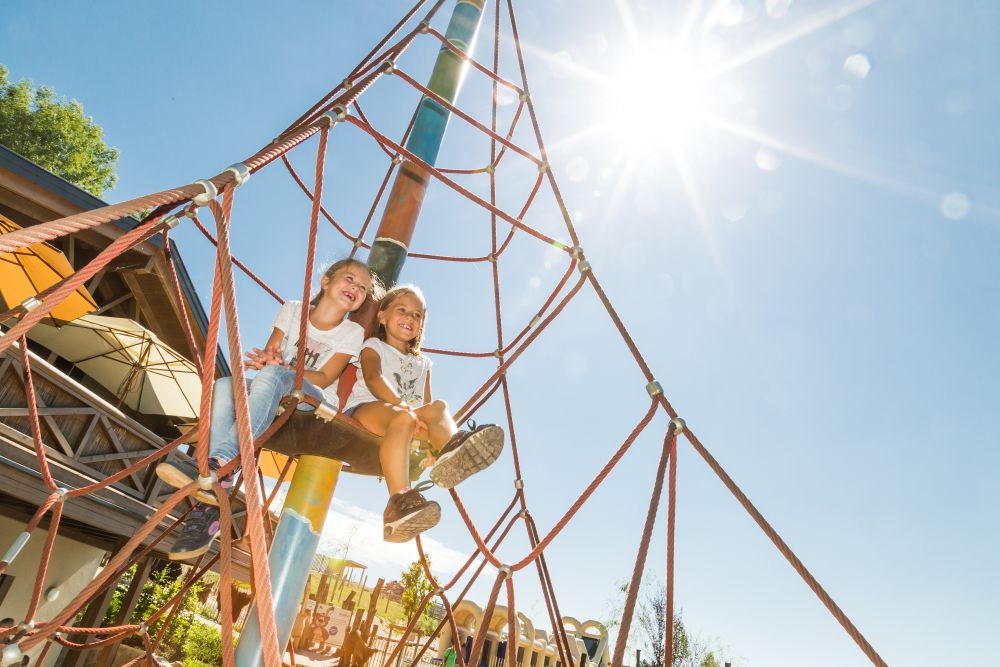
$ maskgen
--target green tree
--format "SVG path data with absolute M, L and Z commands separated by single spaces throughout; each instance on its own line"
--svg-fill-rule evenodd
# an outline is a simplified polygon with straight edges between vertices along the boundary
M 8 80 L 9 69 L 0 64 L 0 143 L 98 197 L 117 182 L 114 167 L 119 154 L 117 149 L 105 145 L 102 128 L 84 114 L 83 107 L 78 101 L 58 98 L 54 90 L 45 86 L 35 88 L 31 81 L 23 79 L 15 83 Z
M 420 560 L 415 560 L 401 576 L 401 583 L 403 587 L 402 600 L 403 613 L 407 623 L 414 617 L 423 598 L 434 588 L 426 576 Z M 428 614 L 428 606 L 424 608 L 416 627 L 418 632 L 426 635 L 425 631 L 433 621 Z M 427 556 L 428 567 L 430 564 L 430 556 Z

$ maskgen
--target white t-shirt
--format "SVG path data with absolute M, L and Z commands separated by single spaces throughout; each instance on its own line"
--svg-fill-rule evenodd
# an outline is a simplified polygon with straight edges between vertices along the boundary
M 345 319 L 342 323 L 328 330 L 320 330 L 307 320 L 307 337 L 304 351 L 306 370 L 319 371 L 336 352 L 350 355 L 352 363 L 356 361 L 364 339 L 364 330 L 362 326 L 352 321 Z M 287 301 L 280 309 L 272 325 L 285 334 L 281 343 L 281 353 L 284 363 L 294 366 L 298 348 L 299 319 L 301 315 L 301 301 Z M 322 390 L 325 401 L 335 408 L 338 406 L 337 390 L 338 382 L 336 381 Z
M 427 374 L 432 364 L 429 358 L 412 354 L 403 354 L 384 341 L 376 338 L 368 338 L 361 349 L 372 349 L 379 355 L 381 362 L 381 374 L 388 384 L 406 404 L 416 408 L 423 405 Z M 360 352 L 359 359 L 355 363 L 359 368 L 358 377 L 344 409 L 348 410 L 362 404 L 380 400 L 372 394 L 364 381 L 363 374 L 360 370 Z

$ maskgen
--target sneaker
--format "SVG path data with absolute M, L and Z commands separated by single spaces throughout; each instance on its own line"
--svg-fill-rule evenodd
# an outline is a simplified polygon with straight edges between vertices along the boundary
M 427 501 L 417 488 L 405 492 L 394 494 L 390 497 L 383 515 L 384 521 L 384 540 L 390 542 L 405 542 L 410 540 L 420 533 L 434 526 L 439 522 L 441 513 L 439 503 L 432 501 Z
M 461 430 L 455 433 L 437 455 L 435 463 L 430 473 L 430 479 L 438 486 L 448 489 L 452 488 L 470 476 L 488 467 L 497 460 L 504 446 L 504 432 L 499 426 L 491 424 L 476 426 L 475 422 L 469 421 L 470 430 Z
M 174 488 L 181 488 L 199 479 L 199 473 L 197 464 L 187 461 L 171 461 L 160 463 L 154 470 L 160 479 Z M 194 497 L 197 502 L 219 506 L 214 491 L 199 489 L 195 492 Z M 233 485 L 233 479 L 234 475 L 231 473 L 218 480 L 224 491 L 228 491 Z M 209 468 L 214 471 L 222 465 L 215 459 L 209 458 Z
M 182 525 L 182 532 L 166 555 L 171 560 L 183 560 L 197 557 L 206 553 L 220 530 L 220 510 L 215 506 L 204 504 L 196 504 Z

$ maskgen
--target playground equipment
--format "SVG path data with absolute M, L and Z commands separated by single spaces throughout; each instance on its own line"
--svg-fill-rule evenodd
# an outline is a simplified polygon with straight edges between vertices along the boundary
M 667 636 L 671 636 L 678 438 L 684 438 L 726 486 L 874 664 L 886 664 L 676 412 L 599 281 L 567 211 L 548 160 L 527 77 L 512 0 L 493 6 L 492 65 L 484 65 L 470 55 L 484 0 L 458 0 L 445 34 L 431 26 L 445 0 L 437 0 L 415 26 L 413 19 L 426 2 L 421 0 L 338 86 L 258 152 L 212 178 L 0 235 L 0 255 L 152 208 L 149 216 L 72 274 L 0 316 L 0 321 L 17 320 L 0 339 L 0 353 L 18 349 L 29 398 L 30 437 L 42 484 L 49 494 L 0 562 L 0 569 L 13 560 L 45 516 L 50 516 L 49 535 L 55 535 L 65 506 L 157 462 L 192 438 L 187 432 L 106 479 L 66 489 L 48 472 L 45 443 L 31 383 L 31 360 L 25 347 L 13 347 L 36 324 L 126 249 L 191 220 L 216 246 L 216 274 L 204 347 L 189 332 L 192 360 L 199 367 L 202 389 L 197 442 L 207 444 L 214 366 L 201 360 L 213 358 L 225 317 L 229 358 L 243 358 L 232 273 L 234 264 L 264 287 L 265 283 L 231 255 L 230 237 L 239 227 L 231 217 L 237 190 L 255 173 L 280 159 L 312 203 L 303 280 L 303 300 L 309 297 L 320 216 L 351 241 L 356 253 L 367 248 L 369 266 L 390 285 L 397 279 L 405 257 L 488 265 L 493 279 L 497 336 L 495 349 L 478 351 L 427 350 L 436 354 L 496 360 L 495 370 L 455 413 L 459 420 L 473 415 L 494 395 L 503 398 L 515 477 L 512 501 L 483 536 L 454 489 L 449 493 L 478 548 L 453 578 L 441 583 L 431 573 L 417 538 L 425 572 L 435 587 L 420 603 L 420 611 L 436 596 L 447 612 L 434 635 L 448 631 L 461 667 L 476 667 L 502 647 L 505 662 L 533 667 L 577 667 L 579 662 L 622 665 L 625 641 L 618 641 L 610 661 L 598 626 L 565 628 L 544 552 L 657 416 L 663 421 L 664 437 L 619 633 L 627 637 L 668 465 Z M 284 411 L 256 441 L 249 434 L 245 374 L 238 363 L 232 370 L 240 454 L 216 472 L 222 476 L 240 467 L 247 508 L 247 542 L 251 552 L 255 610 L 233 653 L 230 587 L 222 586 L 223 659 L 226 664 L 279 666 L 342 460 L 347 470 L 376 475 L 370 456 L 371 439 L 347 418 L 319 409 L 316 416 L 331 418 L 328 424 L 290 408 L 305 399 L 296 391 L 284 401 Z M 505 373 L 586 286 L 593 291 L 644 378 L 648 401 L 643 415 L 565 514 L 542 535 L 530 512 Z M 230 498 L 209 471 L 207 446 L 196 448 L 201 479 L 171 494 L 143 527 L 110 560 L 99 575 L 49 619 L 34 619 L 38 595 L 18 627 L 0 631 L 4 664 L 19 660 L 24 652 L 59 645 L 80 647 L 66 633 L 102 637 L 87 647 L 118 642 L 132 634 L 139 635 L 152 655 L 164 635 L 149 632 L 154 621 L 177 612 L 182 593 L 202 574 L 216 565 L 224 583 L 231 579 L 232 536 Z M 219 500 L 222 518 L 220 553 L 199 561 L 178 595 L 140 624 L 83 629 L 70 625 L 79 611 L 178 524 L 159 532 L 158 527 L 198 489 L 213 489 Z M 355 233 L 346 230 L 323 207 L 324 164 L 330 132 L 359 129 L 385 152 L 390 165 L 369 216 Z M 409 246 L 418 212 L 432 180 L 479 208 L 490 221 L 490 253 L 464 256 L 412 252 Z M 503 255 L 516 235 L 556 251 L 566 268 L 529 321 L 510 330 L 502 306 L 499 278 Z M 395 77 L 422 95 L 418 109 L 402 140 L 394 141 L 367 120 L 361 101 L 366 91 L 385 77 Z M 259 479 L 256 452 L 267 446 L 299 458 L 278 529 L 271 540 L 262 521 L 269 504 Z M 489 140 L 490 162 L 476 169 L 435 166 L 447 120 L 454 115 Z M 553 635 L 537 630 L 523 636 L 515 605 L 514 580 L 531 566 L 538 575 Z M 538 176 L 522 206 L 512 212 L 498 204 L 499 168 L 512 160 L 526 161 Z M 494 93 L 488 126 L 454 105 L 462 72 L 466 70 L 488 77 Z M 418 38 L 440 42 L 440 54 L 428 87 L 420 84 L 400 64 L 407 47 Z M 542 188 L 551 193 L 565 228 L 562 240 L 525 222 L 527 213 Z M 496 574 L 492 590 L 473 626 L 459 623 L 465 592 L 488 564 Z M 316 137 L 316 178 L 311 190 L 299 177 L 286 154 Z M 531 550 L 508 564 L 497 558 L 497 548 L 518 521 L 525 527 Z M 518 75 L 515 83 L 498 74 L 505 17 Z M 517 103 L 509 130 L 498 127 L 498 88 L 514 95 Z M 337 461 L 309 448 L 318 430 L 333 439 Z M 394 173 L 395 177 L 375 239 L 367 242 L 369 226 Z M 463 186 L 456 176 L 479 176 L 490 185 L 488 199 Z M 529 122 L 534 145 L 525 147 L 511 140 L 521 119 Z M 40 593 L 53 544 L 47 540 L 38 571 L 36 591 Z M 483 561 L 454 601 L 451 592 L 480 555 Z M 411 635 L 419 610 L 386 660 L 392 663 Z M 214 235 L 200 220 L 206 212 L 215 220 Z M 302 387 L 302 362 L 296 372 L 296 387 Z M 432 645 L 433 635 L 417 654 L 415 661 Z M 503 587 L 507 604 L 497 605 Z M 505 619 L 507 642 L 500 641 Z

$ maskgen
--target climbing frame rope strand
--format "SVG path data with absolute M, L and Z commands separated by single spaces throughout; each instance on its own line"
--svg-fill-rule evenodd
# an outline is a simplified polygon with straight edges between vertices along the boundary
M 372 247 L 366 236 L 393 174 L 404 161 L 489 215 L 490 252 L 464 255 L 408 250 L 408 257 L 455 263 L 490 263 L 496 347 L 492 352 L 425 348 L 426 352 L 460 358 L 496 358 L 495 368 L 455 413 L 459 419 L 473 415 L 499 393 L 502 401 L 517 487 L 512 499 L 483 538 L 456 490 L 450 496 L 476 547 L 455 575 L 442 585 L 433 575 L 419 538 L 416 544 L 425 573 L 436 588 L 419 602 L 421 611 L 437 595 L 447 614 L 417 653 L 418 661 L 444 627 L 450 627 L 460 667 L 466 666 L 453 613 L 488 564 L 497 570 L 468 664 L 478 665 L 490 617 L 503 587 L 507 603 L 508 663 L 516 662 L 515 575 L 534 563 L 561 664 L 575 667 L 574 651 L 563 625 L 545 552 L 630 449 L 661 408 L 669 418 L 612 662 L 620 666 L 663 487 L 665 470 L 669 465 L 667 536 L 667 641 L 664 654 L 669 665 L 674 586 L 677 437 L 683 435 L 875 665 L 886 664 L 691 430 L 683 426 L 662 390 L 653 393 L 645 414 L 578 497 L 543 536 L 531 514 L 524 488 L 518 433 L 507 372 L 587 284 L 593 290 L 646 382 L 659 388 L 655 376 L 587 260 L 550 164 L 530 89 L 512 0 L 494 4 L 492 62 L 487 66 L 461 51 L 429 24 L 445 1 L 436 0 L 417 25 L 411 23 L 427 2 L 418 0 L 342 81 L 239 167 L 250 175 L 279 159 L 311 205 L 302 292 L 303 304 L 309 303 L 320 215 L 352 245 L 351 254 Z M 210 415 L 220 328 L 225 322 L 229 356 L 233 363 L 233 393 L 239 454 L 214 472 L 220 477 L 242 468 L 236 489 L 244 488 L 252 580 L 266 666 L 279 667 L 283 650 L 277 643 L 266 551 L 272 533 L 267 512 L 277 496 L 277 486 L 266 497 L 256 455 L 293 415 L 294 400 L 283 400 L 284 412 L 256 439 L 251 433 L 233 271 L 234 266 L 280 303 L 283 298 L 231 252 L 232 211 L 239 170 L 228 169 L 211 178 L 0 235 L 0 254 L 63 237 L 149 209 L 150 215 L 124 232 L 76 272 L 40 293 L 37 307 L 16 306 L 0 315 L 0 321 L 17 320 L 0 338 L 0 354 L 16 345 L 25 389 L 31 443 L 42 484 L 49 493 L 23 528 L 21 546 L 49 515 L 49 527 L 23 628 L 0 630 L 2 642 L 26 651 L 44 642 L 89 651 L 139 634 L 148 653 L 129 664 L 148 659 L 163 641 L 166 622 L 154 639 L 149 624 L 178 614 L 184 592 L 210 568 L 219 567 L 223 665 L 233 666 L 232 569 L 233 533 L 231 498 L 216 481 L 212 487 L 220 506 L 221 540 L 217 556 L 201 559 L 186 575 L 181 590 L 142 623 L 103 628 L 78 628 L 67 625 L 81 609 L 166 539 L 191 511 L 181 506 L 200 488 L 197 482 L 175 490 L 85 587 L 49 620 L 34 621 L 65 503 L 96 492 L 169 456 L 178 446 L 198 440 L 195 456 L 200 475 L 208 476 L 209 419 L 119 471 L 81 487 L 62 489 L 50 470 L 35 393 L 26 333 L 57 305 L 119 257 L 162 233 L 171 294 L 181 304 L 186 342 L 202 382 L 199 414 Z M 490 142 L 487 166 L 432 166 L 405 148 L 417 115 L 412 115 L 398 143 L 375 127 L 359 99 L 385 76 L 393 76 L 423 98 L 434 102 Z M 356 234 L 334 218 L 323 202 L 323 185 L 332 112 L 350 108 L 357 114 L 343 116 L 346 125 L 359 129 L 389 161 L 383 180 Z M 492 95 L 488 125 L 418 82 L 397 63 L 422 34 L 488 79 Z M 501 264 L 516 235 L 558 250 L 567 264 L 527 324 L 510 331 L 504 317 Z M 215 248 L 215 263 L 204 348 L 197 346 L 170 246 L 169 230 L 187 218 Z M 520 163 L 538 171 L 516 212 L 499 205 L 499 167 L 515 169 Z M 551 192 L 570 243 L 564 243 L 526 222 L 541 191 Z M 310 188 L 296 171 L 288 155 L 317 134 L 314 187 Z M 524 522 L 530 549 L 514 563 L 504 564 L 496 553 L 519 519 Z M 510 79 L 500 73 L 501 18 L 507 18 L 518 78 Z M 500 130 L 498 104 L 501 88 L 519 97 L 509 125 Z M 295 386 L 303 382 L 307 307 L 300 316 Z M 489 179 L 488 199 L 458 181 L 458 177 Z M 534 147 L 513 140 L 523 117 L 530 123 Z M 397 657 L 414 629 L 417 614 L 394 645 L 389 662 Z M 200 208 L 213 214 L 215 233 L 198 218 Z M 69 632 L 99 639 L 81 644 L 60 634 Z M 14 548 L 0 565 L 1 573 L 17 555 Z M 468 576 L 454 600 L 447 594 Z M 291 468 L 287 461 L 278 483 Z

